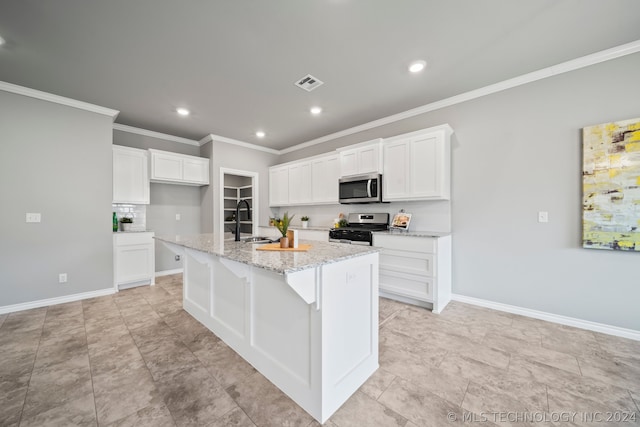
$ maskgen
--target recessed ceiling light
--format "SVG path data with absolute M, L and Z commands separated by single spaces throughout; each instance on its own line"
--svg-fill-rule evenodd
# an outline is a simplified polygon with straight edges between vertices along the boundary
M 177 108 L 176 111 L 179 115 L 183 116 L 187 116 L 191 113 L 190 112 L 188 109 L 184 108 Z
M 323 108 L 315 106 L 310 109 L 310 113 L 314 115 L 317 115 L 321 113 Z
M 418 60 L 411 63 L 409 67 L 409 71 L 413 73 L 416 73 L 422 71 L 426 66 L 426 61 L 422 60 Z
M 257 131 L 255 134 L 258 138 L 262 138 L 265 137 L 265 132 L 261 131 Z

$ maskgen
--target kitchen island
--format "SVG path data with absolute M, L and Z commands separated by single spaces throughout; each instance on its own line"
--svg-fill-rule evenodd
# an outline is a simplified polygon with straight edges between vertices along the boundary
M 323 424 L 378 368 L 378 249 L 368 246 L 348 245 L 314 241 L 305 242 L 313 246 L 306 252 L 258 251 L 259 245 L 245 242 L 226 241 L 211 234 L 187 236 L 157 236 L 169 249 L 183 257 L 183 305 L 185 310 L 206 326 L 318 421 Z

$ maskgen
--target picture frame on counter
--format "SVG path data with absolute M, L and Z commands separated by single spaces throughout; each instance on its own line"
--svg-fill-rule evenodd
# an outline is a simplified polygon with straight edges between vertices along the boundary
M 390 229 L 395 230 L 401 230 L 408 231 L 412 215 L 411 213 L 407 213 L 402 210 L 394 215 L 393 219 L 390 226 Z

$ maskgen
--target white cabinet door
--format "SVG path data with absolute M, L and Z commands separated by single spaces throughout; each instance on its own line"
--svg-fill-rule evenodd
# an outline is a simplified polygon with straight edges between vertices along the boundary
M 409 160 L 409 151 L 410 147 L 405 140 L 391 143 L 385 144 L 384 149 L 384 162 L 383 185 L 383 190 L 382 194 L 385 201 L 390 200 L 401 200 L 407 196 L 408 192 L 408 172 L 407 167 Z
M 149 204 L 149 197 L 150 189 L 149 184 L 147 151 L 127 147 L 113 146 L 112 154 L 113 168 L 113 203 Z
M 359 150 L 355 149 L 340 152 L 340 175 L 343 176 L 357 175 L 359 170 L 358 165 L 358 151 Z
M 149 149 L 150 155 L 151 171 L 150 178 L 152 182 L 166 183 L 188 185 L 209 185 L 209 159 L 151 149 Z
M 447 126 L 441 126 L 434 129 L 428 129 L 394 137 L 384 141 L 383 201 L 422 200 L 445 200 L 450 198 L 450 144 L 449 140 L 451 129 Z
M 365 174 L 369 173 L 382 172 L 380 164 L 380 146 L 377 142 L 376 144 L 369 146 L 363 147 L 359 149 L 357 154 L 358 160 L 358 174 Z
M 273 167 L 269 169 L 269 206 L 286 206 L 289 202 L 289 166 L 282 166 L 280 167 Z
M 288 179 L 289 183 L 289 193 L 288 204 L 293 205 L 297 205 L 310 203 L 312 201 L 311 196 L 311 163 L 307 161 L 299 162 L 289 165 Z
M 190 182 L 204 184 L 209 184 L 209 160 L 204 158 L 185 158 L 183 161 L 183 180 Z
M 114 279 L 116 288 L 124 288 L 141 284 L 154 283 L 155 269 L 155 251 L 153 238 L 154 233 L 146 232 L 141 233 L 118 233 L 114 234 Z
M 340 149 L 340 177 L 372 173 L 382 173 L 382 153 L 381 148 L 382 138 L 359 144 L 354 148 Z
M 411 138 L 409 142 L 409 150 L 410 154 L 409 163 L 409 182 L 410 186 L 409 191 L 412 197 L 421 198 L 448 198 L 448 192 L 443 187 L 443 175 L 444 161 L 443 154 L 444 146 L 441 135 L 434 135 L 432 134 Z
M 183 165 L 182 159 L 176 155 L 160 153 L 152 153 L 152 169 L 151 179 L 156 180 L 178 181 L 182 180 L 183 173 L 182 169 Z
M 336 153 L 328 156 L 317 158 L 311 161 L 311 169 L 312 199 L 313 203 L 335 203 L 339 203 L 338 196 L 338 182 L 340 175 L 340 168 L 339 157 Z

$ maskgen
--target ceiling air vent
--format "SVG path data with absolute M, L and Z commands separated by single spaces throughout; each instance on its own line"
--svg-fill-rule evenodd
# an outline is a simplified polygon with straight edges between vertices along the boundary
M 323 82 L 309 74 L 298 80 L 295 84 L 299 87 L 307 91 L 311 91 L 315 89 L 323 84 Z

